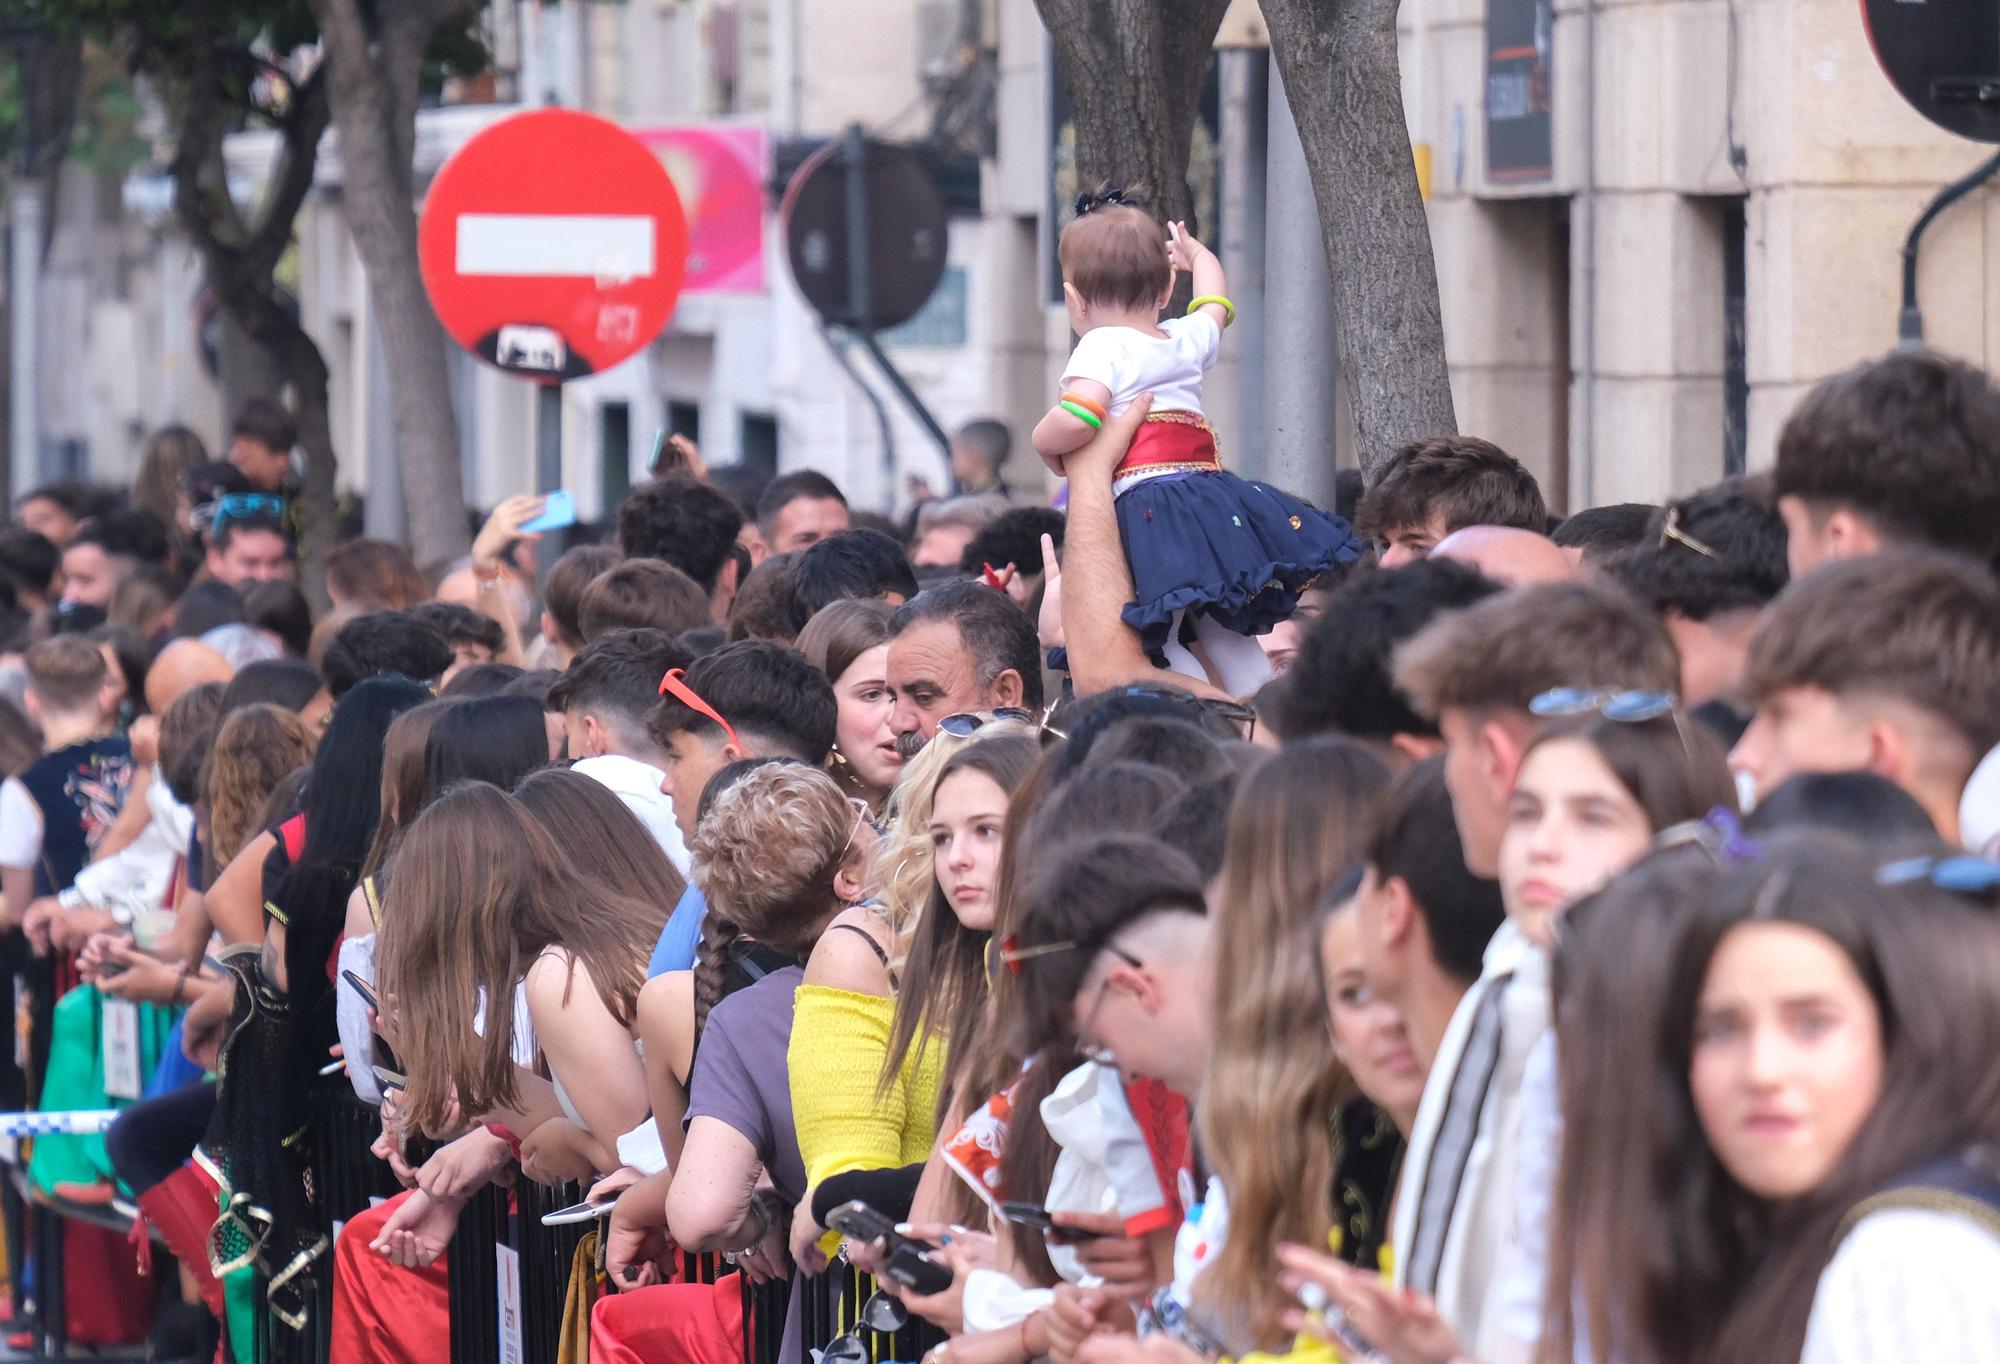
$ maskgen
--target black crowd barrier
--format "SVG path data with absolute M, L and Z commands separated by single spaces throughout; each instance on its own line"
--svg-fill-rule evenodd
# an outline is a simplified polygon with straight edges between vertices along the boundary
M 801 1307 L 802 1359 L 810 1359 L 812 1351 L 824 1349 L 833 1339 L 853 1329 L 867 1348 L 867 1357 L 878 1364 L 915 1364 L 937 1345 L 947 1340 L 948 1335 L 913 1315 L 905 1327 L 893 1333 L 877 1333 L 859 1326 L 861 1309 L 878 1288 L 874 1277 L 862 1274 L 844 1260 L 833 1263 L 823 1275 L 807 1280 Z
M 311 1095 L 313 1160 L 311 1170 L 316 1209 L 316 1230 L 326 1238 L 326 1248 L 309 1272 L 310 1291 L 306 1300 L 307 1321 L 302 1329 L 291 1328 L 266 1309 L 257 1313 L 256 1351 L 259 1364 L 324 1364 L 330 1360 L 335 1239 L 347 1220 L 368 1209 L 374 1199 L 390 1197 L 401 1190 L 388 1166 L 369 1149 L 381 1129 L 378 1110 L 358 1098 L 344 1079 L 336 1078 L 318 1086 Z M 259 1274 L 256 1287 L 260 1309 L 269 1285 Z

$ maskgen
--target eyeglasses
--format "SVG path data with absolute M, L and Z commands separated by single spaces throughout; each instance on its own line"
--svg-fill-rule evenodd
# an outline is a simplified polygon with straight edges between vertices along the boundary
M 1117 1063 L 1115 1055 L 1111 1049 L 1094 1041 L 1094 1023 L 1108 995 L 1112 981 L 1111 975 L 1107 972 L 1095 991 L 1091 1004 L 1076 1028 L 1077 1053 L 1095 1064 L 1115 1067 Z M 1128 954 L 1120 952 L 1119 957 L 1138 970 L 1141 964 Z
M 1019 976 L 1022 961 L 1088 949 L 1094 955 L 1098 952 L 1107 953 L 1134 970 L 1145 970 L 1144 963 L 1128 950 L 1109 940 L 1097 945 L 1087 945 L 1075 939 L 1026 947 L 1019 947 L 1012 937 L 1004 939 L 999 957 L 1010 973 Z M 1091 1045 L 1087 1039 L 1111 983 L 1109 973 L 1101 981 L 1077 1031 L 1079 1052 L 1089 1059 L 1105 1064 L 1116 1064 L 1107 1049 Z
M 989 724 L 1012 721 L 1032 724 L 1036 721 L 1033 712 L 1021 707 L 1001 707 L 988 711 L 964 712 L 944 717 L 938 721 L 937 728 L 940 732 L 961 738 L 970 737 Z
M 1528 708 L 1532 715 L 1542 718 L 1559 718 L 1595 712 L 1616 723 L 1640 723 L 1673 714 L 1679 699 L 1669 691 L 1621 691 L 1567 687 L 1561 687 L 1542 692 L 1530 701 Z
M 658 690 L 660 695 L 667 695 L 720 726 L 724 732 L 729 743 L 741 752 L 743 746 L 736 732 L 727 720 L 683 682 L 684 670 L 677 668 L 668 671 L 663 677 Z
M 1967 895 L 1986 895 L 2000 889 L 2000 862 L 1966 854 L 1943 857 L 1917 857 L 1889 863 L 1878 869 L 1875 879 L 1879 885 L 1892 886 L 1923 882 L 1949 893 Z
M 862 827 L 866 825 L 872 828 L 879 836 L 882 831 L 874 822 L 867 802 L 859 797 L 848 797 L 848 803 L 855 813 L 855 821 L 851 827 L 841 853 L 840 860 L 844 861 Z
M 1721 556 L 1711 547 L 1681 530 L 1679 526 L 1680 510 L 1672 507 L 1667 513 L 1661 531 L 1660 544 L 1663 549 L 1669 541 L 1675 542 L 1709 559 L 1720 561 Z
M 907 1309 L 897 1297 L 878 1289 L 863 1303 L 851 1328 L 833 1339 L 819 1355 L 820 1364 L 868 1364 L 870 1356 L 868 1347 L 861 1334 L 864 1329 L 877 1334 L 892 1334 L 902 1330 L 909 1322 Z
M 282 520 L 284 509 L 283 499 L 273 494 L 257 493 L 230 493 L 216 500 L 211 514 L 210 533 L 215 535 L 228 521 L 267 518 Z

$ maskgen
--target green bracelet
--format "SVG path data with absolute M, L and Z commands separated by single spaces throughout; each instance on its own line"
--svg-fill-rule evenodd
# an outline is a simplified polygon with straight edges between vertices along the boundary
M 1236 316 L 1236 308 L 1229 299 L 1221 295 L 1212 294 L 1195 297 L 1188 306 L 1187 315 L 1191 316 L 1204 305 L 1211 304 L 1219 305 L 1225 310 L 1226 316 L 1224 327 L 1232 324 Z
M 1073 416 L 1085 422 L 1094 429 L 1102 430 L 1103 421 L 1093 413 L 1074 402 L 1065 400 L 1060 403 L 1061 408 Z

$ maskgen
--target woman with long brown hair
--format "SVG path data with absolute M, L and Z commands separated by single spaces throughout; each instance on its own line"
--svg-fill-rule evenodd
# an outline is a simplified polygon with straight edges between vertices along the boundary
M 1226 1198 L 1227 1229 L 1191 1284 L 1190 1311 L 1202 1329 L 1237 1352 L 1283 1347 L 1280 1319 L 1289 1301 L 1278 1285 L 1274 1249 L 1281 1240 L 1323 1245 L 1333 1224 L 1334 1118 L 1353 1089 L 1327 1035 L 1324 990 L 1317 967 L 1316 908 L 1341 873 L 1361 859 L 1376 800 L 1389 782 L 1388 768 L 1363 745 L 1340 738 L 1318 738 L 1289 746 L 1252 769 L 1244 778 L 1230 813 L 1223 868 L 1215 894 L 1214 1040 L 1196 1114 L 1204 1153 Z
M 457 1125 L 455 1119 L 511 1113 L 524 1136 L 559 1106 L 606 1150 L 647 1115 L 645 1080 L 630 1034 L 648 953 L 668 915 L 664 904 L 617 895 L 578 867 L 518 799 L 490 784 L 472 783 L 444 792 L 411 825 L 396 856 L 377 946 L 381 993 L 392 1002 L 398 1048 L 414 1061 L 401 1106 L 417 1130 L 438 1131 Z M 513 1057 L 517 986 L 524 983 L 527 1008 L 557 1088 L 544 1092 Z
M 830 756 L 830 769 L 846 790 L 863 798 L 878 812 L 884 806 L 905 763 L 889 723 L 895 697 L 886 682 L 889 619 L 894 609 L 879 598 L 859 598 L 833 602 L 814 615 L 797 637 L 797 647 L 832 683 L 838 706 L 835 743 Z
M 1639 1364 L 1887 1359 L 1986 1360 L 2000 1336 L 2000 1127 L 2000 926 L 1988 890 L 1964 897 L 1934 889 L 1935 858 L 1878 867 L 1835 838 L 1796 836 L 1717 858 L 1692 848 L 1658 854 L 1578 913 L 1562 965 L 1562 1086 L 1566 1131 L 1541 1359 L 1567 1364 L 1579 1342 L 1593 1358 Z M 1635 923 L 1665 950 L 1637 957 L 1628 936 Z

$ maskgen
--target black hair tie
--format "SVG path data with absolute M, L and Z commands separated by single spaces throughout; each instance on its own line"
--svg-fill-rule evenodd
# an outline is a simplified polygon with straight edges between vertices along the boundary
M 1119 187 L 1109 187 L 1097 193 L 1080 193 L 1075 200 L 1075 215 L 1080 218 L 1097 209 L 1109 206 L 1123 206 L 1129 203 L 1124 190 Z

